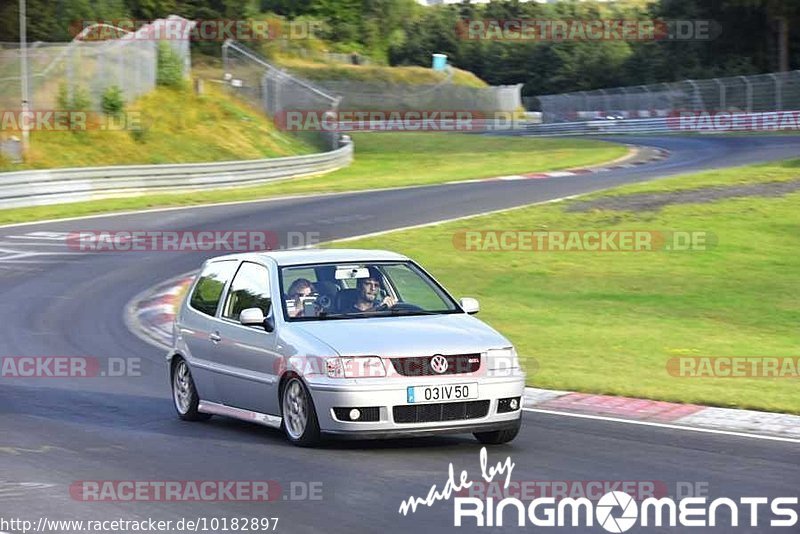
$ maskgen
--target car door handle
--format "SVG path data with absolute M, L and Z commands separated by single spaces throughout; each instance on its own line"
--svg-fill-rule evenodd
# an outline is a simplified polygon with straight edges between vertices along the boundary
M 212 332 L 209 336 L 209 338 L 211 342 L 216 344 L 217 343 L 222 339 L 218 332 Z

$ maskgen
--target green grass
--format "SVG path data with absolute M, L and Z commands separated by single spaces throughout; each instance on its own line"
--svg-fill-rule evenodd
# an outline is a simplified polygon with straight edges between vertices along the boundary
M 267 158 L 315 152 L 314 148 L 279 130 L 257 110 L 227 95 L 221 88 L 206 83 L 205 94 L 197 97 L 189 88 L 182 90 L 159 88 L 129 105 L 125 110 L 138 113 L 137 117 L 145 129 L 139 140 L 129 130 L 111 131 L 92 130 L 76 132 L 31 132 L 31 151 L 24 164 L 15 165 L 7 161 L 0 162 L 0 171 L 62 167 L 99 166 L 103 165 L 177 163 Z
M 532 373 L 527 383 L 539 387 L 629 396 L 712 405 L 800 413 L 799 379 L 711 378 L 683 378 L 670 376 L 665 366 L 670 358 L 681 356 L 755 356 L 800 357 L 800 237 L 800 193 L 774 198 L 747 197 L 704 204 L 672 205 L 658 212 L 564 212 L 565 203 L 541 205 L 435 226 L 333 245 L 396 250 L 417 259 L 458 296 L 478 296 L 482 306 L 480 317 L 511 338 Z M 568 230 L 608 229 L 661 230 L 704 230 L 717 234 L 718 246 L 706 252 L 466 252 L 455 249 L 452 238 L 456 231 L 481 229 Z M 623 187 L 585 197 L 691 189 L 698 186 L 783 180 L 800 177 L 800 158 L 792 161 L 710 172 Z
M 601 163 L 623 156 L 628 150 L 623 146 L 592 140 L 566 140 L 498 137 L 449 133 L 362 133 L 353 135 L 356 149 L 355 162 L 349 167 L 326 175 L 288 180 L 252 187 L 177 194 L 153 194 L 137 197 L 101 200 L 60 205 L 0 210 L 0 224 L 76 216 L 116 211 L 245 200 L 288 195 L 359 190 L 441 183 L 454 180 L 488 177 L 513 173 L 546 171 Z
M 325 62 L 294 58 L 282 58 L 278 61 L 293 73 L 304 78 L 315 81 L 335 80 L 344 81 L 360 81 L 374 83 L 422 85 L 432 85 L 441 83 L 447 79 L 447 74 L 424 67 L 414 66 L 401 66 L 393 67 L 378 65 L 351 65 L 339 63 Z M 477 88 L 486 88 L 488 84 L 469 71 L 453 68 L 451 83 L 455 85 Z
M 417 66 L 401 66 L 393 67 L 375 64 L 365 65 L 354 65 L 325 61 L 319 58 L 309 58 L 293 57 L 280 54 L 270 59 L 276 64 L 303 78 L 314 81 L 334 80 L 339 81 L 359 81 L 390 84 L 431 85 L 439 84 L 447 80 L 448 74 L 429 68 Z M 193 59 L 192 72 L 193 76 L 209 79 L 222 80 L 224 69 L 219 59 L 199 55 L 199 60 Z M 452 77 L 449 83 L 458 86 L 485 88 L 489 85 L 472 72 L 452 67 Z

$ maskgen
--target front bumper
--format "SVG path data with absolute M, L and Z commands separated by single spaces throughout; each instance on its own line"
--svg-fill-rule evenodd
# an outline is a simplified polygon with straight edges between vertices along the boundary
M 499 399 L 513 397 L 524 398 L 524 376 L 521 372 L 515 375 L 493 378 L 482 377 L 477 379 L 468 375 L 451 375 L 444 379 L 437 380 L 430 377 L 399 381 L 395 380 L 372 384 L 309 384 L 321 430 L 325 434 L 356 439 L 428 435 L 444 433 L 469 433 L 508 429 L 518 425 L 521 415 L 521 405 L 514 411 L 498 413 Z M 427 422 L 397 422 L 394 418 L 394 407 L 411 406 L 407 401 L 407 388 L 411 386 L 468 383 L 478 381 L 478 398 L 465 402 L 488 401 L 488 409 L 485 415 L 468 419 L 442 420 Z M 380 408 L 378 421 L 345 421 L 336 416 L 334 408 L 361 408 L 374 407 Z
M 519 427 L 521 422 L 521 411 L 517 410 L 515 419 L 507 421 L 500 421 L 485 423 L 465 425 L 450 425 L 425 428 L 404 428 L 396 430 L 363 430 L 351 431 L 329 430 L 321 431 L 325 435 L 341 439 L 351 439 L 355 440 L 368 439 L 384 439 L 399 438 L 422 437 L 434 435 L 455 434 L 515 429 Z

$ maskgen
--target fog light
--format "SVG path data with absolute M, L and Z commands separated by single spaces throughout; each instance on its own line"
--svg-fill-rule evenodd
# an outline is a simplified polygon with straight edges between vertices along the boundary
M 521 397 L 511 397 L 507 398 L 499 399 L 497 409 L 497 413 L 507 413 L 517 411 L 521 406 Z
M 360 418 L 361 414 L 359 410 L 357 409 L 353 409 L 349 411 L 349 416 L 351 420 L 357 420 Z

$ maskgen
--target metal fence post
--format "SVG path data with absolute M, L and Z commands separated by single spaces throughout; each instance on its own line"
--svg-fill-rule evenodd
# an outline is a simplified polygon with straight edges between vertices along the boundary
M 713 80 L 717 85 L 719 89 L 719 103 L 720 111 L 724 111 L 726 108 L 726 87 L 724 83 L 721 79 L 717 78 L 713 79 Z
M 752 101 L 753 97 L 752 90 L 752 85 L 748 77 L 744 76 L 737 77 L 744 82 L 746 90 L 745 94 L 746 110 L 748 112 L 752 112 Z
M 774 83 L 775 99 L 775 110 L 779 112 L 782 108 L 782 90 L 781 81 L 778 73 L 770 73 L 769 76 L 773 79 Z
M 228 49 L 230 45 L 229 39 L 222 44 L 222 58 L 224 74 L 230 72 L 229 66 L 229 62 Z

